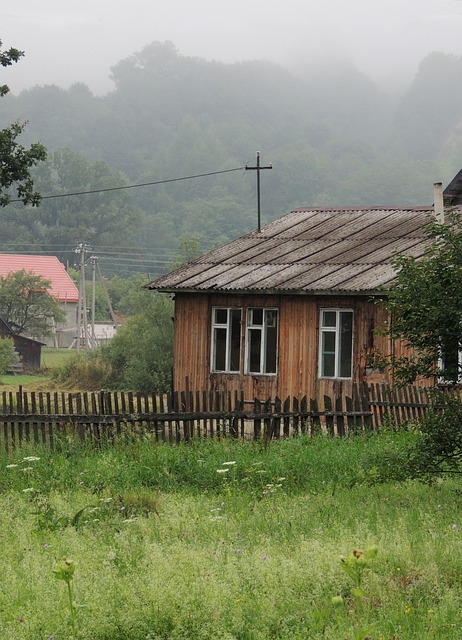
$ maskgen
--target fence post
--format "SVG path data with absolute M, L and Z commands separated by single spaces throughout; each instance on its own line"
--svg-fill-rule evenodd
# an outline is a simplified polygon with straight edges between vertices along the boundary
M 333 409 L 332 404 L 332 400 L 330 396 L 324 395 L 324 407 L 325 417 L 326 429 L 329 436 L 334 436 L 334 418 L 332 414 Z
M 254 425 L 253 429 L 254 435 L 254 439 L 259 439 L 261 435 L 261 419 L 256 417 L 257 415 L 261 413 L 261 402 L 257 399 L 255 397 L 254 402 L 253 410 L 254 412 L 254 419 L 253 417 Z
M 321 426 L 321 422 L 319 412 L 319 407 L 317 398 L 311 398 L 310 401 L 311 425 L 311 429 L 310 432 L 312 436 L 320 435 L 322 431 Z
M 337 435 L 342 437 L 345 436 L 345 417 L 339 414 L 343 413 L 343 401 L 342 396 L 338 396 L 335 400 L 336 421 L 337 429 Z

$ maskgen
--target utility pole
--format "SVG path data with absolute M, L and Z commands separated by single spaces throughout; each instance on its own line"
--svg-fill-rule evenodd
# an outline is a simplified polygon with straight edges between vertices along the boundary
M 89 246 L 85 243 L 79 243 L 75 250 L 75 253 L 80 254 L 79 266 L 80 278 L 79 294 L 78 315 L 77 338 L 77 351 L 80 351 L 82 336 L 83 338 L 83 346 L 86 350 L 89 346 L 88 335 L 88 325 L 86 300 L 85 281 L 85 253 L 89 250 Z
M 245 165 L 245 170 L 256 170 L 257 174 L 257 230 L 260 231 L 261 227 L 261 212 L 260 189 L 260 171 L 266 169 L 272 169 L 272 163 L 267 166 L 260 166 L 260 153 L 258 150 L 256 153 L 256 166 L 248 166 L 248 164 Z
M 94 349 L 96 348 L 97 344 L 95 329 L 95 320 L 96 298 L 96 267 L 98 259 L 96 256 L 91 256 L 90 261 L 92 268 L 92 295 L 91 318 L 91 348 Z

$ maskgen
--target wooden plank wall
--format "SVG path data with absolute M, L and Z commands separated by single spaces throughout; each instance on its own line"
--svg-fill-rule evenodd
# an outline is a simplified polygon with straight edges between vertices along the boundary
M 359 431 L 378 430 L 385 425 L 394 427 L 421 418 L 431 404 L 431 397 L 426 389 L 412 387 L 393 389 L 385 385 L 353 385 L 351 395 L 324 395 L 318 398 L 288 396 L 284 399 L 276 397 L 265 401 L 245 398 L 244 392 L 186 391 L 163 395 L 115 392 L 79 393 L 53 392 L 28 393 L 20 387 L 17 392 L 3 392 L 0 397 L 0 448 L 11 449 L 24 441 L 54 447 L 58 440 L 71 437 L 98 442 L 122 437 L 130 439 L 149 432 L 157 440 L 179 442 L 201 437 L 279 438 L 302 434 L 314 435 L 322 432 L 334 436 L 345 436 Z

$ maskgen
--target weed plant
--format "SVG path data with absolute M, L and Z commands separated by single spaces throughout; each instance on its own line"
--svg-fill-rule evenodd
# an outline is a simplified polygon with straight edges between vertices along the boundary
M 413 434 L 389 434 L 344 440 L 323 438 L 282 440 L 265 447 L 258 443 L 208 440 L 179 446 L 159 444 L 147 439 L 126 446 L 121 442 L 96 450 L 72 441 L 63 441 L 57 452 L 31 447 L 0 456 L 0 538 L 1 550 L 0 597 L 0 638 L 10 640 L 86 638 L 92 640 L 175 640 L 191 638 L 221 640 L 381 639 L 388 640 L 455 639 L 460 637 L 462 584 L 460 480 L 449 476 L 429 486 L 416 482 L 369 484 L 370 460 L 395 447 L 407 446 Z M 71 584 L 77 595 L 76 601 L 53 575 L 65 556 L 78 565 Z M 359 549 L 377 551 L 369 567 L 356 565 Z M 350 571 L 343 570 L 340 556 L 348 559 Z

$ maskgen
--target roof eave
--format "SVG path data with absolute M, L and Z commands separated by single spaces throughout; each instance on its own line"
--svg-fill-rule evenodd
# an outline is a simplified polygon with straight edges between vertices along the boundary
M 324 297 L 328 296 L 371 297 L 382 296 L 386 294 L 386 289 L 380 288 L 365 290 L 295 290 L 273 289 L 214 289 L 176 288 L 159 288 L 155 287 L 149 290 L 156 290 L 161 293 L 174 294 L 187 294 L 242 295 L 261 295 L 268 296 L 272 295 L 301 296 L 309 296 Z

